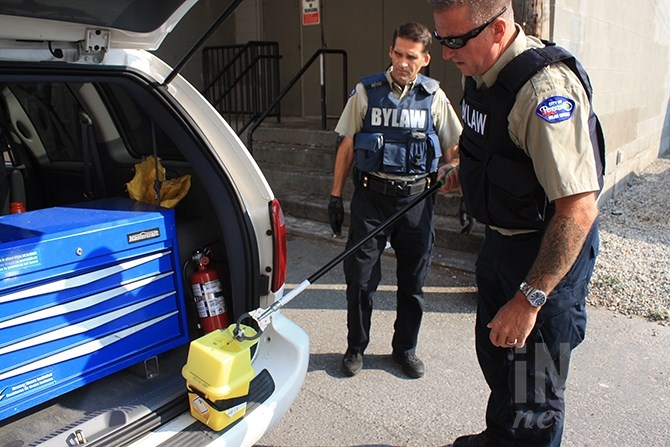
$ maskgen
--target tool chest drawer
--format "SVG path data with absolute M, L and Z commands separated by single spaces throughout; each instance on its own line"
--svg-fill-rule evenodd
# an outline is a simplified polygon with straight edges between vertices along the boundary
M 189 341 L 173 211 L 121 198 L 114 198 L 65 207 L 58 207 L 0 217 L 0 420 L 85 384 L 166 351 Z

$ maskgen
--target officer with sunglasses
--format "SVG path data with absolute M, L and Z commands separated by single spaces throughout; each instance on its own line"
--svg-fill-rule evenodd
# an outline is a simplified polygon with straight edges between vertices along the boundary
M 460 166 L 449 173 L 444 190 L 460 187 L 470 214 L 487 226 L 485 240 L 476 263 L 478 302 L 475 329 L 477 358 L 490 391 L 486 413 L 486 429 L 480 434 L 457 437 L 453 447 L 560 446 L 564 424 L 566 379 L 571 352 L 584 339 L 586 322 L 585 300 L 598 249 L 597 195 L 603 187 L 604 161 L 604 141 L 598 120 L 592 109 L 590 81 L 582 66 L 568 51 L 525 34 L 514 20 L 511 0 L 428 0 L 434 10 L 435 37 L 442 46 L 442 57 L 453 62 L 464 76 L 464 94 L 461 104 L 464 129 L 459 142 Z
M 419 73 L 430 61 L 429 48 L 433 38 L 429 29 L 421 23 L 408 23 L 398 27 L 394 32 L 389 50 L 391 65 L 387 71 L 364 77 L 353 89 L 335 130 L 343 137 L 337 151 L 329 208 L 330 223 L 335 234 L 340 233 L 344 216 L 342 196 L 345 181 L 353 166 L 355 189 L 350 205 L 351 215 L 347 247 L 355 244 L 436 181 L 438 163 L 442 154 L 448 162 L 456 152 L 455 146 L 462 129 L 459 119 L 438 82 Z M 397 263 L 397 311 L 392 341 L 392 358 L 410 379 L 424 376 L 425 366 L 415 353 L 423 311 L 423 284 L 427 274 L 434 240 L 433 217 L 434 199 L 429 198 L 418 204 L 391 226 L 366 243 L 343 263 L 347 286 L 347 349 L 342 360 L 342 371 L 347 376 L 355 376 L 363 366 L 363 356 L 369 342 L 374 293 L 381 279 L 380 260 L 388 239 L 394 250 Z

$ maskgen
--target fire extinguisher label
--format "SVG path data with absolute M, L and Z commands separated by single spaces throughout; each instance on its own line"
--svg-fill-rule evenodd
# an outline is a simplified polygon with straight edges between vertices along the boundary
M 193 293 L 196 299 L 196 305 L 199 317 L 202 318 L 216 316 L 226 312 L 225 303 L 220 282 L 217 280 L 199 284 L 192 284 Z
M 214 293 L 221 292 L 222 288 L 219 281 L 212 281 L 202 284 L 202 289 L 204 293 Z
M 220 283 L 217 279 L 217 281 L 211 281 L 204 283 L 192 284 L 192 288 L 194 296 L 199 297 L 209 294 L 216 294 L 222 292 L 222 288 Z
M 214 299 L 208 300 L 204 300 L 196 302 L 196 306 L 198 311 L 199 318 L 209 317 L 219 315 L 225 313 L 225 304 L 222 298 L 214 297 Z

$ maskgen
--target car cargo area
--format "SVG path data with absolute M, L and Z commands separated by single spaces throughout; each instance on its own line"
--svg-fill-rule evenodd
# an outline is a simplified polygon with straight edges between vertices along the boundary
M 229 320 L 259 305 L 259 295 L 268 293 L 268 276 L 259 275 L 254 236 L 230 181 L 210 167 L 214 164 L 193 123 L 188 121 L 167 95 L 132 74 L 111 76 L 102 72 L 75 73 L 48 69 L 23 71 L 17 67 L 0 73 L 0 148 L 3 158 L 0 185 L 0 447 L 24 445 L 84 445 L 120 445 L 188 410 L 182 368 L 185 364 L 189 341 L 202 335 L 188 277 L 197 269 L 193 255 L 206 253 L 220 280 Z M 136 174 L 136 166 L 149 159 L 146 200 L 131 199 L 128 186 Z M 175 203 L 165 206 L 161 185 L 179 179 L 188 179 L 187 193 Z M 250 392 L 250 408 L 275 390 L 271 377 L 258 374 Z M 197 431 L 207 427 L 193 419 Z M 164 168 L 165 181 L 155 181 Z

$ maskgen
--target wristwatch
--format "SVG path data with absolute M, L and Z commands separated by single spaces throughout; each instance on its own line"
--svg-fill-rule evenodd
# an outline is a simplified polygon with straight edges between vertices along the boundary
M 533 287 L 524 281 L 520 284 L 519 288 L 529 302 L 532 307 L 538 308 L 545 304 L 547 299 L 546 293 L 540 290 Z

